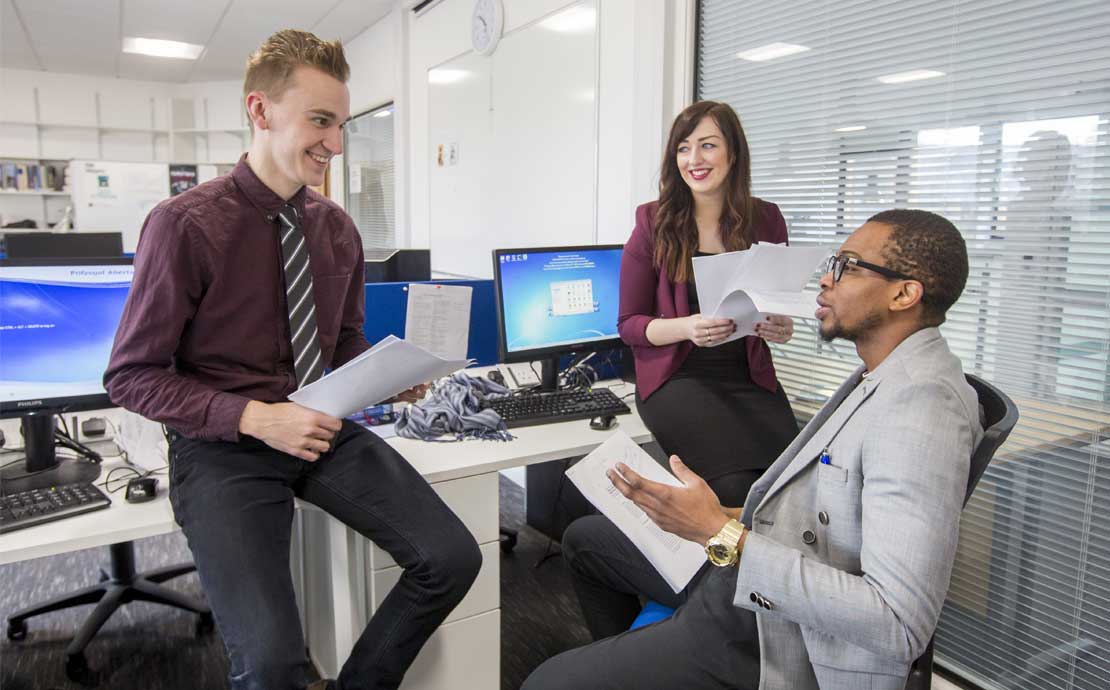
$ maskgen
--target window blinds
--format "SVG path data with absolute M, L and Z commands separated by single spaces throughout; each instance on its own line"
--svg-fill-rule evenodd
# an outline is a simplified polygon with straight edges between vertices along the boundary
M 835 246 L 873 213 L 892 207 L 920 207 L 943 214 L 962 229 L 972 264 L 967 289 L 941 329 L 966 369 L 1002 387 L 1020 406 L 1021 420 L 980 483 L 963 516 L 958 556 L 937 635 L 938 662 L 986 688 L 1093 690 L 1110 688 L 1110 145 L 1110 10 L 1105 1 L 1027 0 L 944 2 L 916 0 L 827 2 L 704 0 L 699 5 L 697 97 L 730 102 L 740 115 L 751 145 L 754 193 L 782 207 L 793 243 Z M 850 342 L 820 343 L 813 321 L 801 321 L 793 342 L 773 348 L 779 375 L 798 413 L 813 412 L 859 361 Z
M 395 219 L 393 106 L 390 104 L 355 117 L 345 127 L 345 152 L 347 179 L 347 211 L 354 219 L 362 239 L 364 249 L 396 247 Z

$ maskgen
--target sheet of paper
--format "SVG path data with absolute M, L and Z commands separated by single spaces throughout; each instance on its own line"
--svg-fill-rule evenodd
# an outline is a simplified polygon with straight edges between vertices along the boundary
M 590 502 L 615 524 L 641 551 L 668 583 L 676 593 L 682 590 L 706 561 L 703 547 L 662 530 L 634 503 L 623 496 L 606 476 L 606 471 L 622 462 L 639 474 L 650 480 L 677 486 L 681 483 L 657 463 L 624 432 L 618 430 L 596 449 L 569 469 L 565 474 Z
M 375 346 L 329 374 L 291 394 L 288 399 L 301 405 L 338 418 L 343 418 L 361 409 L 384 401 L 409 388 L 453 373 L 472 363 L 465 359 L 447 360 L 432 354 L 418 346 L 392 336 L 388 336 Z
M 734 333 L 714 346 L 748 335 L 754 335 L 754 325 L 770 314 L 780 314 L 797 318 L 812 318 L 816 306 L 814 293 L 805 293 L 804 289 L 823 259 L 829 254 L 829 249 L 821 247 L 789 247 L 785 245 L 757 243 L 748 250 L 692 259 L 702 314 L 733 319 L 738 326 Z
M 405 332 L 405 339 L 444 359 L 465 359 L 467 354 L 472 288 L 467 286 L 450 286 L 431 284 L 409 284 Z

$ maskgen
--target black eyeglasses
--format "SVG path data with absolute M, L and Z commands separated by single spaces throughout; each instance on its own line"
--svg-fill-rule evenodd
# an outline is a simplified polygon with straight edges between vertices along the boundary
M 825 271 L 833 273 L 834 283 L 839 282 L 847 265 L 867 269 L 890 279 L 901 280 L 917 280 L 911 276 L 879 265 L 863 261 L 857 258 L 845 255 L 832 255 L 826 260 Z

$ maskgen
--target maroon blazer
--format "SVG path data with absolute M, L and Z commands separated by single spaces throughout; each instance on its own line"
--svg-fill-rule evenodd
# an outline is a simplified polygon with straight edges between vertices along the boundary
M 635 362 L 638 394 L 645 400 L 677 371 L 695 345 L 688 340 L 666 346 L 654 346 L 646 337 L 647 325 L 656 318 L 672 318 L 689 316 L 688 288 L 685 282 L 674 284 L 654 263 L 655 232 L 654 225 L 658 200 L 637 207 L 636 225 L 622 255 L 618 328 L 621 339 L 632 348 Z M 746 336 L 745 341 L 751 378 L 754 383 L 773 393 L 777 387 L 777 380 L 769 347 L 763 339 L 755 336 Z M 756 199 L 755 207 L 757 216 L 753 229 L 753 242 L 787 243 L 787 227 L 779 208 L 774 204 Z

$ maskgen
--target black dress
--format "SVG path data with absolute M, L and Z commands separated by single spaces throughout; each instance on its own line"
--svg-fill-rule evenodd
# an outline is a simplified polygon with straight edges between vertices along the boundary
M 742 338 L 714 347 L 694 347 L 679 369 L 644 402 L 637 392 L 636 401 L 638 412 L 664 451 L 677 456 L 712 487 L 723 505 L 733 507 L 742 505 L 753 482 L 767 469 L 798 433 L 798 425 L 781 384 L 774 393 L 755 384 L 750 377 L 745 343 Z M 695 284 L 690 280 L 688 288 L 691 315 L 700 312 Z

